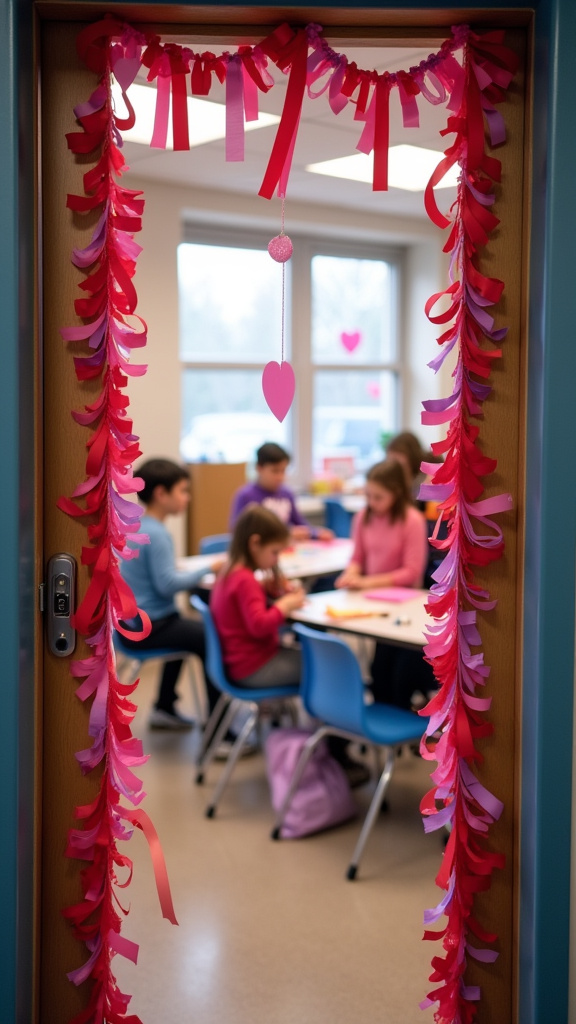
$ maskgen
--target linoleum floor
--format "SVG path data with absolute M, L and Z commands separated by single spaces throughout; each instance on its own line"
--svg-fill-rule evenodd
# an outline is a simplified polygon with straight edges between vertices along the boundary
M 427 1024 L 433 1011 L 421 1012 L 418 1003 L 433 986 L 427 981 L 436 944 L 422 941 L 424 909 L 436 905 L 442 894 L 433 883 L 444 849 L 439 834 L 424 835 L 418 808 L 433 766 L 405 751 L 398 760 L 389 791 L 389 812 L 381 814 L 370 839 L 355 883 L 345 880 L 345 872 L 372 790 L 370 784 L 354 792 L 360 808 L 360 819 L 325 833 L 300 840 L 274 842 L 269 838 L 273 820 L 262 753 L 241 760 L 213 821 L 203 816 L 207 798 L 222 765 L 214 763 L 203 786 L 194 785 L 193 771 L 199 733 L 150 732 L 145 721 L 155 693 L 156 666 L 148 665 L 135 695 L 139 707 L 133 730 L 151 757 L 139 774 L 148 795 L 142 805 L 155 824 L 165 853 L 178 927 L 161 917 L 147 844 L 139 830 L 123 849 L 134 860 L 134 876 L 122 897 L 131 906 L 121 933 L 140 946 L 137 966 L 119 956 L 113 962 L 120 989 L 133 995 L 129 1008 L 146 1024 L 367 1024 Z M 182 711 L 193 710 L 183 694 Z

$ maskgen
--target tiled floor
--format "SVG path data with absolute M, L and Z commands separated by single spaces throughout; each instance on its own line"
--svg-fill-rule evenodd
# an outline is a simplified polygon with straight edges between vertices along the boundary
M 441 896 L 434 883 L 443 848 L 439 835 L 424 836 L 418 809 L 419 800 L 429 785 L 429 766 L 413 755 L 400 757 L 389 793 L 390 813 L 381 815 L 367 847 L 356 882 L 345 881 L 345 869 L 359 831 L 360 820 L 305 840 L 272 842 L 268 835 L 273 821 L 262 755 L 242 760 L 214 818 L 207 821 L 203 812 L 209 790 L 222 767 L 214 763 L 202 788 L 193 784 L 193 762 L 198 735 L 148 732 L 145 717 L 155 690 L 150 665 L 137 693 L 140 709 L 133 728 L 152 756 L 140 774 L 148 795 L 143 805 L 156 826 L 164 848 L 179 928 L 161 918 L 146 842 L 139 832 L 125 848 L 135 863 L 133 882 L 124 893 L 132 905 L 121 933 L 141 946 L 137 967 L 117 956 L 114 963 L 121 990 L 134 995 L 129 1008 L 147 1024 L 350 1024 L 427 1024 L 432 1011 L 422 1012 L 417 1005 L 431 986 L 427 980 L 436 944 L 421 942 L 423 909 L 436 904 Z M 359 807 L 366 809 L 371 789 L 356 790 Z

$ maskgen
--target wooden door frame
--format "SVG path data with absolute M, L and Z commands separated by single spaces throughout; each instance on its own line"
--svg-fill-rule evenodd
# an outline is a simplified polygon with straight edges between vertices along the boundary
M 46 462 L 44 531 L 47 557 L 58 549 L 72 552 L 80 564 L 80 548 L 86 543 L 84 523 L 64 519 L 56 504 L 61 494 L 71 494 L 85 475 L 85 445 L 89 432 L 70 422 L 70 410 L 93 401 L 102 388 L 99 380 L 77 385 L 69 351 L 59 343 L 59 327 L 69 320 L 78 288 L 78 272 L 70 263 L 70 252 L 89 243 L 93 224 L 66 212 L 66 193 L 79 190 L 83 166 L 92 166 L 93 160 L 75 160 L 66 147 L 66 132 L 74 130 L 73 99 L 89 95 L 96 81 L 76 55 L 75 44 L 80 23 L 45 21 L 41 49 L 44 213 L 41 226 L 45 233 L 44 312 Z M 499 601 L 496 613 L 479 617 L 486 658 L 492 672 L 487 689 L 494 697 L 490 718 L 494 722 L 495 738 L 481 744 L 486 760 L 477 770 L 482 784 L 504 801 L 504 813 L 490 834 L 490 847 L 504 853 L 507 867 L 493 876 L 490 893 L 477 896 L 476 911 L 485 927 L 499 936 L 500 957 L 490 972 L 470 962 L 467 969 L 468 984 L 482 984 L 482 1005 L 489 1018 L 497 1012 L 509 1021 L 514 1015 L 517 886 L 518 766 L 515 757 L 519 734 L 519 659 L 521 594 L 516 582 L 519 565 L 519 535 L 514 516 L 507 516 L 502 524 L 506 540 L 506 558 L 475 577 Z M 83 777 L 74 771 L 76 750 L 86 742 L 87 708 L 71 698 L 69 665 L 47 653 L 44 670 L 44 687 L 49 696 L 44 705 L 44 817 L 51 827 L 43 830 L 42 861 L 40 991 L 41 1007 L 59 1006 L 63 1024 L 67 1013 L 72 1018 L 83 1007 L 87 985 L 80 992 L 66 983 L 65 972 L 84 963 L 85 951 L 61 917 L 61 909 L 81 898 L 77 866 L 62 860 L 62 838 L 68 832 L 72 807 L 89 804 L 96 798 L 99 772 Z M 497 211 L 507 229 L 493 234 L 487 256 L 491 274 L 506 280 L 506 306 L 498 311 L 499 323 L 505 318 L 508 334 L 502 360 L 494 374 L 494 397 L 486 409 L 482 427 L 482 450 L 498 459 L 497 481 L 490 481 L 488 494 L 505 490 L 519 495 L 522 480 L 517 467 L 524 459 L 523 422 L 525 368 L 521 356 L 524 309 L 526 213 L 522 198 L 526 178 L 525 147 L 526 127 L 523 72 L 519 71 L 506 103 L 507 143 L 499 152 L 505 181 L 518 185 L 501 192 Z M 394 18 L 393 43 L 410 39 L 412 44 L 437 50 L 447 29 L 422 28 L 415 18 L 405 27 Z M 170 31 L 190 33 L 197 44 L 204 30 L 211 49 L 213 9 L 190 8 L 190 17 L 170 26 Z M 261 38 L 278 22 L 273 8 L 267 8 L 264 27 L 229 26 L 230 13 L 217 30 L 236 39 Z M 390 44 L 389 27 L 363 12 L 361 34 L 373 44 Z M 525 30 L 508 30 L 508 41 L 521 52 L 527 48 Z M 330 25 L 330 37 L 341 34 L 343 49 L 356 28 Z M 302 21 L 326 22 L 327 11 L 313 8 L 304 11 Z M 84 593 L 88 583 L 86 568 L 79 565 L 79 592 Z M 70 438 L 65 461 L 60 458 L 60 437 Z M 438 232 L 438 249 L 444 244 L 445 234 Z M 502 634 L 511 640 L 501 645 Z
M 561 255 L 570 251 L 568 234 L 569 183 L 557 164 L 549 172 L 550 193 L 534 191 L 533 222 L 538 229 L 532 249 L 532 311 L 530 342 L 531 371 L 542 364 L 544 374 L 531 373 L 529 398 L 536 415 L 527 428 L 532 461 L 528 474 L 528 495 L 536 504 L 527 517 L 528 540 L 550 557 L 527 565 L 527 580 L 537 598 L 526 608 L 526 620 L 532 628 L 526 631 L 525 650 L 533 656 L 526 662 L 525 685 L 547 714 L 541 719 L 527 717 L 526 727 L 535 740 L 535 756 L 531 762 L 534 789 L 523 786 L 523 803 L 527 828 L 522 841 L 531 852 L 524 869 L 527 880 L 527 937 L 523 945 L 526 963 L 534 953 L 521 1021 L 538 1020 L 537 1006 L 544 1006 L 557 1020 L 566 1019 L 562 1009 L 567 989 L 567 962 L 555 955 L 559 937 L 567 949 L 567 911 L 569 887 L 569 833 L 570 810 L 571 720 L 573 671 L 574 569 L 570 558 L 557 556 L 549 539 L 552 527 L 570 541 L 574 538 L 572 486 L 562 473 L 563 508 L 559 507 L 559 488 L 550 484 L 549 474 L 562 465 L 563 413 L 569 407 L 568 382 L 574 379 L 574 357 L 567 346 L 545 344 L 557 329 L 564 332 L 569 321 L 569 290 L 562 292 L 569 261 Z M 541 108 L 551 110 L 556 128 L 568 113 L 570 62 L 568 46 L 573 19 L 566 0 L 540 4 L 538 41 L 543 55 L 553 53 L 556 76 L 550 77 L 544 60 L 537 63 L 536 91 Z M 32 285 L 33 232 L 22 203 L 6 235 L 8 253 L 28 254 L 23 270 L 20 259 L 4 260 L 9 336 L 29 342 L 31 329 L 15 301 L 21 281 Z M 15 502 L 6 501 L 2 518 L 7 537 L 18 542 L 6 548 L 10 577 L 19 596 L 19 616 L 7 621 L 21 648 L 23 623 L 31 623 L 37 570 L 33 556 L 25 567 L 28 589 L 21 587 L 20 571 L 15 568 L 14 551 L 32 550 L 29 533 Z M 9 364 L 3 382 L 4 412 L 8 437 L 16 441 L 12 452 L 26 454 L 26 422 L 30 428 L 31 417 L 18 415 L 15 381 L 30 382 L 30 366 Z M 21 795 L 25 795 L 24 780 L 29 771 L 30 730 L 23 729 L 22 744 L 10 743 L 4 750 L 9 764 L 17 769 Z M 13 164 L 5 175 L 6 195 L 32 197 L 33 161 L 24 159 L 24 176 L 17 186 Z M 5 461 L 10 483 L 16 483 L 13 493 L 35 494 L 28 462 L 23 472 L 9 456 Z M 542 853 L 555 857 L 555 893 L 547 911 L 543 911 L 545 884 Z M 557 702 L 546 701 L 542 665 L 554 653 Z M 14 645 L 8 648 L 10 665 L 21 684 L 18 699 L 8 704 L 16 719 L 28 672 L 16 661 Z M 26 837 L 5 852 L 8 873 L 18 881 L 15 862 L 29 844 Z M 6 81 L 13 86 L 20 71 L 26 77 L 32 66 L 24 61 L 14 70 L 7 61 Z M 550 778 L 553 751 L 563 755 L 561 778 Z M 65 6 L 66 17 L 89 12 L 86 4 Z M 17 126 L 15 89 L 6 90 L 12 101 L 12 127 Z M 16 802 L 8 800 L 9 820 L 17 823 Z M 553 136 L 549 156 L 560 156 L 558 138 Z M 546 954 L 546 938 L 549 955 L 543 970 L 537 958 Z M 554 565 L 553 581 L 546 578 L 545 568 Z M 1 39 L 14 40 L 13 24 Z M 30 79 L 22 95 L 29 101 Z M 16 921 L 16 914 L 10 906 L 7 917 Z M 553 386 L 554 401 L 543 385 Z M 539 123 L 536 139 L 544 141 Z M 553 825 L 543 836 L 539 827 Z M 90 4 L 90 19 L 98 13 Z M 10 137 L 16 153 L 16 133 Z M 535 937 L 543 926 L 548 934 Z M 16 21 L 16 3 L 10 5 Z M 556 828 L 562 822 L 560 842 Z M 544 459 L 547 449 L 551 452 L 546 465 Z M 494 21 L 494 8 L 486 20 Z M 540 475 L 547 489 L 540 489 Z M 574 166 L 567 158 L 563 166 Z M 548 274 L 540 272 L 545 263 Z

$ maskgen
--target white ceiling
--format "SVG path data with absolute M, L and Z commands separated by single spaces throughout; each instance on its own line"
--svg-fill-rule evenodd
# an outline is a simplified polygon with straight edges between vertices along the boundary
M 350 103 L 337 115 L 333 114 L 326 94 L 314 99 L 305 97 L 286 198 L 309 203 L 426 219 L 422 194 L 392 188 L 387 192 L 373 192 L 371 185 L 307 172 L 304 165 L 354 153 L 363 125 L 353 120 L 355 105 Z M 186 152 L 163 151 L 130 142 L 124 144 L 125 159 L 138 177 L 235 193 L 258 195 L 277 128 L 273 126 L 246 133 L 244 163 L 225 163 L 224 140 L 204 144 Z M 446 126 L 447 113 L 444 105 L 434 106 L 419 95 L 420 129 L 403 128 L 397 89 L 393 89 L 390 104 L 390 145 L 408 143 L 442 151 L 451 140 L 445 141 L 438 133 Z M 379 48 L 357 48 L 345 46 L 340 49 L 361 68 L 378 71 L 408 69 L 427 57 L 428 51 L 419 49 Z M 266 94 L 259 93 L 260 110 L 281 115 L 288 79 L 270 63 L 269 68 L 277 84 Z M 442 189 L 436 194 L 440 208 L 447 210 L 455 196 L 455 189 Z M 209 99 L 224 101 L 224 88 L 215 79 Z M 221 43 L 210 48 L 217 53 L 236 46 Z

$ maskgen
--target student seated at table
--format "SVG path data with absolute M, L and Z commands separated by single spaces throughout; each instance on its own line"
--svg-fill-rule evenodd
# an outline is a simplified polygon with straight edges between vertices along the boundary
M 228 561 L 221 570 L 212 590 L 210 608 L 221 643 L 224 664 L 230 679 L 240 687 L 261 688 L 299 684 L 301 671 L 300 649 L 281 645 L 280 630 L 290 612 L 302 606 L 306 597 L 304 589 L 285 582 L 278 572 L 278 558 L 289 537 L 288 528 L 275 513 L 255 502 L 243 509 L 236 522 L 230 544 Z M 258 570 L 263 574 L 261 580 L 254 575 Z
M 428 558 L 428 544 L 426 524 L 423 514 L 412 504 L 406 476 L 400 463 L 394 460 L 386 460 L 373 466 L 366 475 L 366 508 L 355 516 L 352 528 L 353 550 L 350 563 L 336 581 L 336 587 L 357 590 L 392 587 L 421 587 Z M 418 690 L 425 695 L 436 686 L 431 668 L 420 652 L 377 643 L 371 670 L 373 696 L 377 702 L 410 708 L 412 694 Z
M 143 463 L 135 472 L 145 483 L 138 497 L 146 508 L 141 520 L 141 532 L 149 537 L 150 544 L 129 543 L 138 555 L 121 563 L 121 573 L 134 594 L 138 607 L 147 613 L 153 625 L 148 638 L 136 641 L 123 637 L 123 645 L 136 650 L 161 648 L 188 651 L 198 656 L 204 664 L 205 648 L 203 625 L 195 619 L 182 617 L 174 601 L 177 592 L 194 590 L 207 568 L 190 572 L 178 571 L 175 566 L 173 540 L 164 522 L 169 515 L 180 515 L 185 511 L 190 499 L 190 485 L 188 471 L 182 466 L 165 458 L 154 458 Z M 183 661 L 165 661 L 155 703 L 149 718 L 149 728 L 188 729 L 195 724 L 175 707 L 178 696 L 176 687 Z M 219 697 L 219 692 L 205 673 L 208 703 L 211 712 Z M 136 631 L 141 628 L 140 617 L 126 624 Z M 212 564 L 213 571 L 217 571 L 224 560 L 218 557 Z
M 418 505 L 418 494 L 420 485 L 425 479 L 420 469 L 421 464 L 424 459 L 428 459 L 428 454 L 424 450 L 417 436 L 409 431 L 403 431 L 388 440 L 385 453 L 387 460 L 399 462 L 405 474 L 410 495 L 413 501 Z
M 290 460 L 290 454 L 278 444 L 266 441 L 256 452 L 257 460 L 256 465 L 257 481 L 248 483 L 237 491 L 233 499 L 230 520 L 230 529 L 233 530 L 240 513 L 250 503 L 257 503 L 272 511 L 289 529 L 291 539 L 296 540 L 314 539 L 329 540 L 333 538 L 333 532 L 323 527 L 317 528 L 310 525 L 297 509 L 294 494 L 284 483 L 286 473 Z
M 386 446 L 386 458 L 400 463 L 405 473 L 410 494 L 417 507 L 424 511 L 426 503 L 419 500 L 418 496 L 421 484 L 428 479 L 420 468 L 422 462 L 439 463 L 443 461 L 442 456 L 437 455 L 431 450 L 424 449 L 416 435 L 408 431 L 404 431 L 392 437 Z
M 386 457 L 399 462 L 405 473 L 410 493 L 415 505 L 425 513 L 428 536 L 431 537 L 435 529 L 438 516 L 436 503 L 423 501 L 418 498 L 421 484 L 430 480 L 420 469 L 422 462 L 433 463 L 442 463 L 443 458 L 432 451 L 425 451 L 417 437 L 411 432 L 403 431 L 388 442 L 386 449 Z M 424 577 L 424 587 L 429 588 L 434 582 L 433 575 L 445 556 L 445 552 L 441 551 L 429 542 L 428 559 Z M 441 522 L 436 534 L 439 539 L 444 539 L 447 535 L 447 527 L 445 522 Z
M 300 683 L 301 655 L 298 648 L 282 645 L 280 631 L 289 612 L 302 606 L 306 597 L 305 589 L 285 581 L 278 571 L 278 558 L 289 537 L 288 529 L 273 512 L 253 502 L 243 510 L 237 520 L 229 550 L 229 561 L 219 574 L 212 592 L 210 607 L 221 642 L 225 667 L 231 679 L 241 686 L 256 688 Z M 345 744 L 334 744 L 333 754 L 345 770 L 351 786 L 362 784 L 371 777 L 368 769 L 348 756 Z M 259 580 L 254 575 L 257 570 L 268 576 Z

